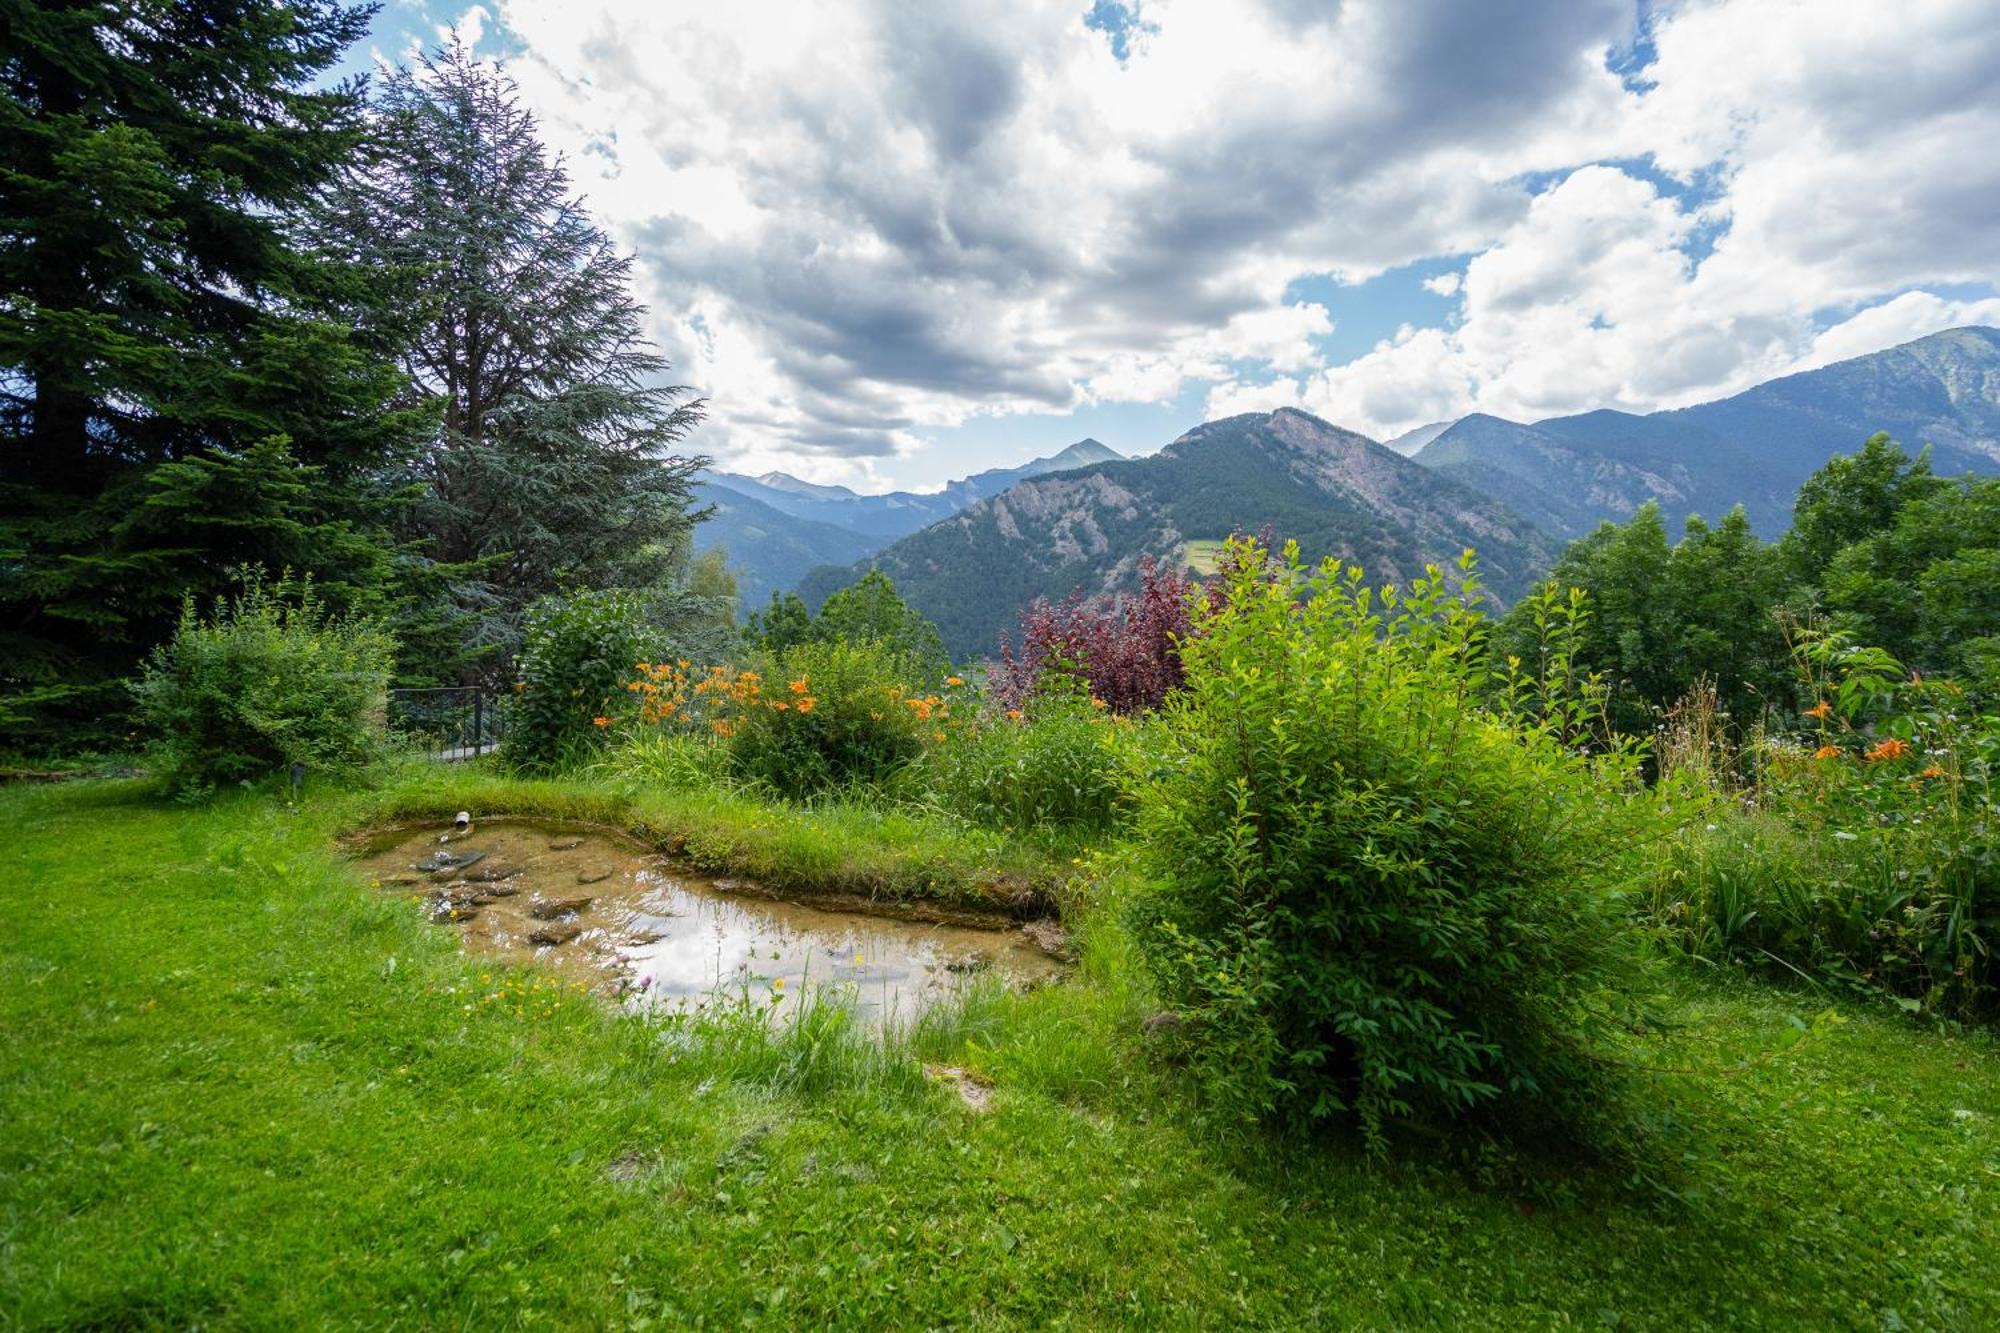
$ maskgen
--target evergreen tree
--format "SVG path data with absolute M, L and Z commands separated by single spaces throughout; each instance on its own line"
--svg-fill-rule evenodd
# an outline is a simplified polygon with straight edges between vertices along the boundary
M 411 419 L 388 408 L 400 376 L 356 337 L 340 308 L 362 275 L 303 246 L 294 224 L 301 208 L 353 152 L 361 128 L 359 86 L 319 81 L 346 46 L 364 33 L 373 7 L 326 0 L 180 0 L 172 4 L 73 4 L 47 0 L 0 3 L 0 630 L 0 690 L 12 697 L 11 721 L 45 723 L 11 739 L 46 745 L 62 722 L 122 710 L 124 677 L 172 624 L 184 594 L 216 592 L 239 560 L 313 573 L 336 607 L 380 597 L 381 560 L 354 562 L 356 535 L 380 515 L 382 463 L 409 439 Z M 276 476 L 282 456 L 315 469 L 305 488 Z M 205 508 L 227 495 L 246 499 L 240 515 Z
M 745 636 L 748 641 L 765 652 L 775 654 L 796 644 L 808 641 L 814 638 L 812 614 L 804 601 L 795 593 L 773 591 L 768 609 L 761 613 L 751 612 L 745 627 Z
M 706 461 L 672 452 L 702 411 L 685 389 L 660 383 L 668 365 L 641 336 L 641 309 L 631 293 L 632 263 L 591 220 L 504 72 L 455 43 L 388 79 L 373 114 L 373 152 L 336 193 L 325 224 L 331 241 L 395 277 L 405 298 L 389 307 L 379 333 L 395 343 L 416 396 L 437 408 L 440 425 L 418 465 L 427 498 L 411 515 L 410 533 L 424 540 L 433 559 L 469 575 L 461 600 L 481 609 L 483 642 L 511 649 L 524 608 L 546 594 L 569 587 L 628 587 L 655 593 L 685 579 L 690 555 L 690 478 Z

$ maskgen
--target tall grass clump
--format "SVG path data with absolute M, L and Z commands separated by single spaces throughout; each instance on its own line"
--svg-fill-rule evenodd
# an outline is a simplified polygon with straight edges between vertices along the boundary
M 1246 1117 L 1310 1122 L 1349 1117 L 1379 1149 L 1393 1122 L 1440 1123 L 1476 1114 L 1555 1123 L 1586 1112 L 1607 1078 L 1597 1045 L 1608 1037 L 1639 956 L 1624 897 L 1630 857 L 1654 818 L 1629 747 L 1592 757 L 1571 742 L 1593 706 L 1559 701 L 1513 712 L 1493 705 L 1470 552 L 1457 595 L 1434 566 L 1405 593 L 1367 590 L 1358 570 L 1301 566 L 1295 545 L 1271 563 L 1252 545 L 1223 563 L 1220 588 L 1181 650 L 1187 680 L 1160 712 L 1151 761 L 1134 775 L 1138 849 L 1154 887 L 1135 904 L 1135 931 L 1160 992 L 1180 1013 L 1191 1059 L 1217 1105 Z M 1573 641 L 1582 609 L 1555 607 L 1557 640 Z
M 152 653 L 136 686 L 140 714 L 157 738 L 154 761 L 169 792 L 183 799 L 199 799 L 221 785 L 258 780 L 298 764 L 313 775 L 348 775 L 378 756 L 382 742 L 393 639 L 370 621 L 330 615 L 308 582 L 290 596 L 247 574 L 237 595 L 221 601 L 205 618 L 186 602 L 173 637 Z

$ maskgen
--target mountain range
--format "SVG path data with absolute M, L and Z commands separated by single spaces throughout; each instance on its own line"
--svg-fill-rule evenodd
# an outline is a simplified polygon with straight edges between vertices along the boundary
M 1787 528 L 1798 485 L 1835 453 L 1852 451 L 1875 431 L 1885 431 L 1909 448 L 1931 447 L 1933 469 L 1942 474 L 2000 472 L 2000 329 L 1965 328 L 1943 332 L 1873 354 L 1773 380 L 1716 402 L 1644 415 L 1605 410 L 1523 424 L 1477 413 L 1452 423 L 1415 451 L 1416 461 L 1505 503 L 1549 533 L 1580 537 L 1605 519 L 1623 519 L 1648 499 L 1658 500 L 1673 532 L 1690 513 L 1716 519 L 1740 502 L 1760 535 L 1773 538 Z
M 1267 526 L 1315 558 L 1329 554 L 1363 565 L 1372 577 L 1408 581 L 1428 562 L 1451 564 L 1467 546 L 1479 549 L 1484 578 L 1503 598 L 1517 596 L 1556 555 L 1558 544 L 1497 503 L 1370 440 L 1298 409 L 1229 417 L 1193 428 L 1150 458 L 1111 461 L 1028 479 L 885 548 L 867 563 L 888 573 L 908 601 L 937 624 L 948 649 L 959 658 L 990 653 L 1023 606 L 1041 595 L 1057 600 L 1076 589 L 1093 593 L 1137 585 L 1142 560 L 1196 564 L 1231 531 L 1256 532 Z M 807 576 L 799 590 L 814 603 L 856 576 L 853 569 L 822 569 Z
M 772 593 L 790 590 L 804 573 L 822 565 L 844 565 L 867 557 L 891 542 L 944 519 L 1027 478 L 1118 459 L 1123 456 L 1094 439 L 1084 439 L 1051 456 L 1037 458 L 1016 467 L 993 469 L 950 482 L 937 493 L 898 492 L 865 496 L 846 487 L 814 484 L 778 471 L 752 477 L 726 472 L 709 472 L 696 483 L 696 499 L 714 510 L 697 531 L 697 550 L 723 547 L 738 576 L 739 599 L 747 610 L 763 605 Z
M 1523 591 L 1569 540 L 1655 499 L 1674 530 L 1692 513 L 1715 519 L 1740 502 L 1760 534 L 1773 538 L 1786 528 L 1797 487 L 1834 453 L 1852 452 L 1879 429 L 1913 450 L 1929 446 L 1938 473 L 2000 472 L 2000 329 L 1966 327 L 1772 381 L 1715 402 L 1643 415 L 1607 410 L 1522 423 L 1482 413 L 1426 425 L 1381 444 L 1295 409 L 1227 418 L 1194 428 L 1152 456 L 1127 459 L 1089 439 L 1048 458 L 954 482 L 939 493 L 865 496 L 772 473 L 758 479 L 716 473 L 703 489 L 724 510 L 702 544 L 727 544 L 749 600 L 792 586 L 814 603 L 870 566 L 888 571 L 914 606 L 935 620 L 958 657 L 985 656 L 1030 600 L 1130 586 L 1144 556 L 1201 566 L 1214 544 L 1234 529 L 1298 539 L 1309 558 L 1330 554 L 1364 565 L 1371 579 L 1406 580 L 1426 562 L 1450 562 L 1466 545 L 1477 548 L 1487 585 L 1504 602 Z

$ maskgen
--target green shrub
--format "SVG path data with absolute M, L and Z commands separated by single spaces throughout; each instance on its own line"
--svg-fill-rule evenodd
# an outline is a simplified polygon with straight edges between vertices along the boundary
M 198 798 L 222 784 L 258 780 L 298 764 L 314 775 L 351 773 L 379 754 L 393 641 L 371 622 L 333 617 L 319 603 L 309 582 L 290 600 L 253 577 L 205 619 L 187 602 L 173 637 L 153 652 L 136 687 L 141 715 L 158 738 L 156 763 L 169 790 L 182 798 Z
M 887 782 L 921 753 L 927 743 L 942 738 L 952 705 L 947 697 L 914 693 L 902 676 L 903 658 L 874 640 L 801 642 L 775 653 L 750 695 L 739 699 L 720 729 L 728 737 L 732 769 L 741 777 L 788 796 L 805 796 L 840 785 Z
M 1222 575 L 1223 593 L 1183 648 L 1187 684 L 1161 710 L 1152 762 L 1134 777 L 1138 843 L 1154 888 L 1135 904 L 1135 929 L 1160 991 L 1183 1015 L 1191 1055 L 1216 1101 L 1241 1115 L 1308 1120 L 1351 1114 L 1377 1147 L 1390 1120 L 1438 1121 L 1482 1110 L 1555 1120 L 1586 1111 L 1606 1067 L 1596 1056 L 1638 956 L 1620 886 L 1650 805 L 1629 752 L 1591 759 L 1564 741 L 1555 724 L 1518 719 L 1484 707 L 1483 621 L 1434 568 L 1402 597 L 1385 588 L 1380 602 L 1331 562 L 1307 575 L 1292 546 L 1274 571 L 1255 552 Z M 1473 589 L 1469 553 L 1460 572 Z
M 512 766 L 526 772 L 553 772 L 578 764 L 601 750 L 612 722 L 632 708 L 630 686 L 638 663 L 649 656 L 655 640 L 641 595 L 622 589 L 547 596 L 529 609 L 519 670 L 518 697 L 510 718 L 505 752 Z
M 951 730 L 945 743 L 927 753 L 918 779 L 928 795 L 953 812 L 995 828 L 1026 831 L 1102 832 L 1116 825 L 1124 809 L 1115 733 L 1134 724 L 1111 718 L 1105 708 L 1094 704 L 1085 685 L 1071 677 L 1049 675 L 1019 709 Z

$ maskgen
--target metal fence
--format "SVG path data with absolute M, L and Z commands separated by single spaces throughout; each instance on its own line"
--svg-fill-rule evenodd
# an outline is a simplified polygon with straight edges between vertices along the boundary
M 390 690 L 388 720 L 391 733 L 401 743 L 432 758 L 447 761 L 474 757 L 495 751 L 505 734 L 505 710 L 500 697 L 480 687 L 434 687 Z

